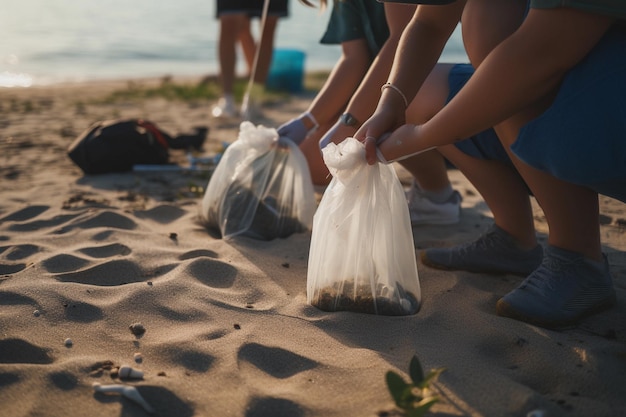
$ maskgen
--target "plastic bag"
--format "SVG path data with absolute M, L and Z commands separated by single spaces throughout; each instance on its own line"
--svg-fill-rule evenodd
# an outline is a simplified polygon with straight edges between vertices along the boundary
M 325 311 L 348 311 L 384 315 L 409 315 L 417 313 L 420 307 L 421 295 L 408 207 L 403 189 L 392 166 L 383 164 L 367 165 L 364 145 L 354 138 L 348 138 L 338 145 L 331 143 L 322 150 L 325 162 L 333 177 L 323 196 L 314 217 L 307 273 L 307 302 Z
M 263 240 L 286 237 L 294 233 L 310 230 L 316 205 L 314 190 L 306 159 L 298 147 L 289 140 L 280 139 L 275 129 L 255 125 L 245 120 L 240 126 L 239 137 L 226 150 L 220 160 L 207 186 L 201 208 L 201 216 L 208 227 L 218 230 L 224 240 L 240 235 Z

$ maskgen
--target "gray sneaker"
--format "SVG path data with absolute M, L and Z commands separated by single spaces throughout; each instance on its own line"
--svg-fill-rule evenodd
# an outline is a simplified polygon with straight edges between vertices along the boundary
M 547 245 L 543 262 L 540 267 L 524 280 L 521 285 L 500 299 L 497 303 L 496 310 L 498 315 L 515 319 L 546 328 L 557 329 L 572 326 L 582 318 L 609 308 L 615 303 L 616 297 L 609 271 L 608 263 L 605 255 L 603 262 L 594 262 L 577 253 Z
M 536 269 L 541 263 L 543 252 L 541 245 L 527 251 L 519 249 L 513 237 L 502 229 L 494 224 L 486 233 L 473 242 L 450 248 L 432 248 L 421 252 L 421 260 L 424 264 L 438 269 L 455 270 L 462 270 L 471 272 L 501 274 L 511 274 L 526 276 Z

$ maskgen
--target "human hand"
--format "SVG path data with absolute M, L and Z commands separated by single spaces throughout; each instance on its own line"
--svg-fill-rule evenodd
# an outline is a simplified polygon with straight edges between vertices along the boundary
M 294 118 L 278 127 L 277 131 L 279 136 L 287 138 L 298 145 L 305 139 L 309 131 L 306 127 L 303 121 L 299 118 Z
M 377 143 L 378 147 L 375 151 L 381 160 L 386 163 L 399 161 L 431 150 L 437 147 L 432 145 L 432 137 L 429 138 L 423 125 L 419 125 L 405 124 L 388 135 L 384 135 Z M 431 145 L 427 145 L 430 141 Z
M 379 105 L 375 113 L 359 128 L 354 137 L 365 144 L 366 152 L 366 159 L 369 165 L 376 163 L 378 159 L 376 152 L 376 148 L 377 144 L 385 140 L 387 136 L 397 128 L 405 124 L 405 112 L 393 108 L 393 106 Z

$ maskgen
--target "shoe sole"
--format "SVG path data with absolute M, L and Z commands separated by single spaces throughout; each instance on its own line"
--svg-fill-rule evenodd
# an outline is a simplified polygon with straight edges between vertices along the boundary
M 459 223 L 461 219 L 457 219 L 452 221 L 446 220 L 429 220 L 411 221 L 411 225 L 413 226 L 430 225 L 454 225 Z
M 614 293 L 608 298 L 598 303 L 578 316 L 569 320 L 561 321 L 542 320 L 528 316 L 517 311 L 513 308 L 505 301 L 501 298 L 496 304 L 496 313 L 498 316 L 505 317 L 528 323 L 537 326 L 553 330 L 565 330 L 575 328 L 579 321 L 590 316 L 612 308 L 616 302 L 616 297 Z
M 420 252 L 420 258 L 421 262 L 425 265 L 436 269 L 450 271 L 464 271 L 474 273 L 486 274 L 491 275 L 508 275 L 521 276 L 525 277 L 532 272 L 517 273 L 517 272 L 497 270 L 492 270 L 469 268 L 454 268 L 444 265 L 433 262 L 427 257 L 426 252 Z

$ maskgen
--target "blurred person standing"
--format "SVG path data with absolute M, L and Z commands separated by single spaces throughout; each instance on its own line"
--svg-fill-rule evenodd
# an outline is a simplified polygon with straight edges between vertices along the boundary
M 219 77 L 223 94 L 212 110 L 213 117 L 236 117 L 239 113 L 235 104 L 233 89 L 235 78 L 237 58 L 237 45 L 241 46 L 247 65 L 249 76 L 254 73 L 253 83 L 261 87 L 265 84 L 271 62 L 274 43 L 274 37 L 279 17 L 288 17 L 288 0 L 217 0 L 216 16 L 220 23 L 218 54 L 220 70 Z M 264 2 L 269 1 L 268 11 L 265 23 L 261 29 L 260 39 L 256 42 L 251 30 L 251 18 L 262 18 Z M 259 49 L 258 59 L 255 66 L 255 55 L 258 47 Z

